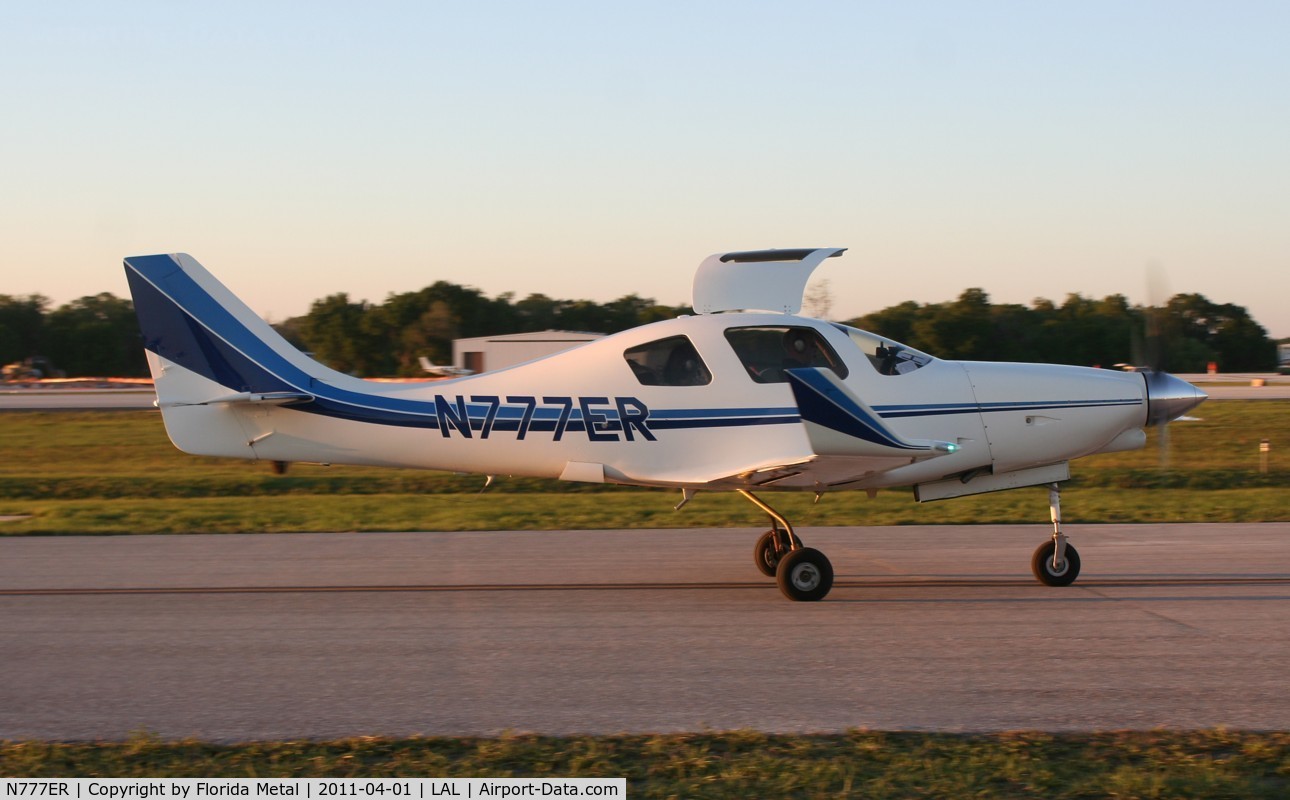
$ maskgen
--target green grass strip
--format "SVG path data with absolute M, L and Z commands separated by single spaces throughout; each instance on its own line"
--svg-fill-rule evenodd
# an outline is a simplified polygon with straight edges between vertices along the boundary
M 769 735 L 753 732 L 583 737 L 504 736 L 497 738 L 360 738 L 326 742 L 303 741 L 220 745 L 193 741 L 166 743 L 143 735 L 119 744 L 70 744 L 21 742 L 0 744 L 0 776 L 33 777 L 626 777 L 631 798 L 966 798 L 1284 798 L 1290 795 L 1290 734 L 1211 730 L 1188 732 L 1161 731 L 1058 735 L 1028 732 L 988 735 L 858 732 L 836 735 Z
M 672 510 L 680 493 L 629 490 L 616 492 L 441 495 L 302 495 L 172 499 L 102 499 L 54 501 L 0 500 L 0 514 L 25 517 L 0 523 L 0 535 L 137 534 L 348 531 L 572 530 L 764 526 L 764 518 L 742 498 L 728 493 L 701 493 L 680 512 Z M 860 493 L 841 493 L 812 504 L 812 498 L 795 492 L 768 498 L 799 527 L 934 524 L 1048 524 L 1047 490 L 1035 488 L 926 504 L 915 503 L 908 492 L 890 492 L 871 499 Z M 1090 488 L 1069 490 L 1062 495 L 1066 524 L 1119 523 L 1290 521 L 1286 490 L 1277 488 L 1210 491 L 1161 489 L 1131 490 Z
M 168 442 L 158 412 L 0 412 L 0 515 L 28 517 L 0 523 L 0 535 L 300 531 L 563 529 L 761 526 L 764 520 L 744 500 L 728 494 L 703 493 L 680 513 L 672 512 L 678 493 L 503 476 L 482 496 L 483 477 L 441 472 L 295 464 L 286 476 L 273 475 L 266 464 L 227 459 L 196 458 L 179 452 Z M 1071 465 L 1074 478 L 1064 491 L 1063 510 L 1067 523 L 1290 521 L 1290 401 L 1226 401 L 1203 404 L 1196 412 L 1203 420 L 1170 425 L 1168 468 L 1162 468 L 1156 428 L 1145 450 L 1084 458 Z M 885 491 L 872 501 L 860 492 L 831 493 L 816 506 L 805 493 L 774 494 L 771 501 L 800 526 L 1002 523 L 1047 524 L 1047 498 L 1041 488 L 920 505 L 911 501 L 909 490 Z M 1274 443 L 1265 474 L 1258 444 L 1266 437 Z M 430 447 L 439 434 L 422 431 Z

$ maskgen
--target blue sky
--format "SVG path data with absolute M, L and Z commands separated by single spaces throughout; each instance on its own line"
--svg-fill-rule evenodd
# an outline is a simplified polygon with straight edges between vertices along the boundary
M 998 303 L 1118 293 L 1146 302 L 1152 265 L 1167 277 L 1156 293 L 1193 292 L 1244 306 L 1276 337 L 1290 334 L 1290 4 L 1275 2 L 569 3 L 38 3 L 0 6 L 0 294 L 44 293 L 58 303 L 104 290 L 124 295 L 123 255 L 183 251 L 193 254 L 259 312 L 275 319 L 305 312 L 311 301 L 336 291 L 375 301 L 443 279 L 484 289 L 605 300 L 634 292 L 670 303 L 688 302 L 694 266 L 713 251 L 770 247 L 845 246 L 852 249 L 817 273 L 830 281 L 836 317 L 854 316 L 903 301 L 941 302 L 980 286 Z

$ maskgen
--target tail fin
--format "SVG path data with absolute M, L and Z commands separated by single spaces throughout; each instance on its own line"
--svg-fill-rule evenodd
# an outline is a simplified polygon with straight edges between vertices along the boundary
M 147 351 L 165 361 L 173 363 L 223 388 L 223 393 L 236 392 L 247 393 L 306 392 L 316 379 L 331 383 L 355 380 L 316 363 L 294 348 L 188 254 L 136 256 L 125 259 L 126 272 Z M 160 404 L 208 402 L 214 397 L 190 396 L 163 375 L 156 374 Z
M 125 267 L 161 409 L 172 441 L 181 449 L 196 454 L 256 458 L 247 432 L 229 405 L 248 402 L 277 404 L 313 401 L 314 389 L 325 384 L 335 386 L 361 382 L 316 363 L 294 348 L 189 255 L 177 254 L 128 257 Z

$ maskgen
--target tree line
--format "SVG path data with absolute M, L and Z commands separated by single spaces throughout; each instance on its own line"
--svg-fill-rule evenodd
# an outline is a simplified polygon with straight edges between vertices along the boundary
M 908 301 L 846 322 L 943 358 L 1110 366 L 1153 363 L 1175 372 L 1202 372 L 1211 361 L 1224 371 L 1271 371 L 1277 365 L 1276 344 L 1242 306 L 1212 302 L 1200 294 L 1177 294 L 1160 308 L 1133 307 L 1122 294 L 1097 300 L 1070 293 L 1061 304 L 1039 298 L 1029 306 L 992 303 L 984 290 L 972 287 L 951 302 L 924 304 Z M 288 341 L 335 369 L 365 377 L 418 375 L 420 355 L 442 364 L 450 360 L 452 339 L 556 329 L 610 333 L 692 312 L 687 306 L 669 306 L 632 294 L 607 303 L 555 299 L 535 293 L 517 301 L 511 292 L 490 298 L 476 288 L 440 281 L 421 290 L 390 295 L 383 303 L 371 303 L 339 293 L 315 301 L 307 313 L 274 326 Z M 106 292 L 52 308 L 44 296 L 0 296 L 0 365 L 40 356 L 48 367 L 67 376 L 147 376 L 147 369 L 132 303 Z
M 48 298 L 38 295 L 19 297 L 0 294 L 0 365 L 27 363 L 46 377 L 110 376 L 117 377 L 142 377 L 148 374 L 137 321 L 132 302 L 107 293 L 81 298 L 50 310 Z
M 1277 367 L 1277 345 L 1241 305 L 1213 303 L 1201 294 L 1177 294 L 1160 307 L 1131 306 L 1125 296 L 1117 294 L 1097 300 L 1070 293 L 1060 305 L 1046 299 L 1036 299 L 1030 307 L 1014 304 L 992 304 L 982 288 L 967 289 L 953 302 L 924 305 L 909 301 L 855 319 L 850 323 L 945 359 L 1024 361 L 1110 367 L 1120 364 L 1147 365 L 1175 372 L 1204 372 L 1211 361 L 1227 372 L 1270 371 Z

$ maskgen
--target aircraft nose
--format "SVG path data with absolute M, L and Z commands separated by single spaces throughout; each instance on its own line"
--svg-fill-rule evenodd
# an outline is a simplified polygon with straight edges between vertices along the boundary
M 1181 416 L 1207 399 L 1208 396 L 1193 385 L 1165 372 L 1145 373 L 1148 406 L 1147 421 L 1148 427 L 1162 425 Z

